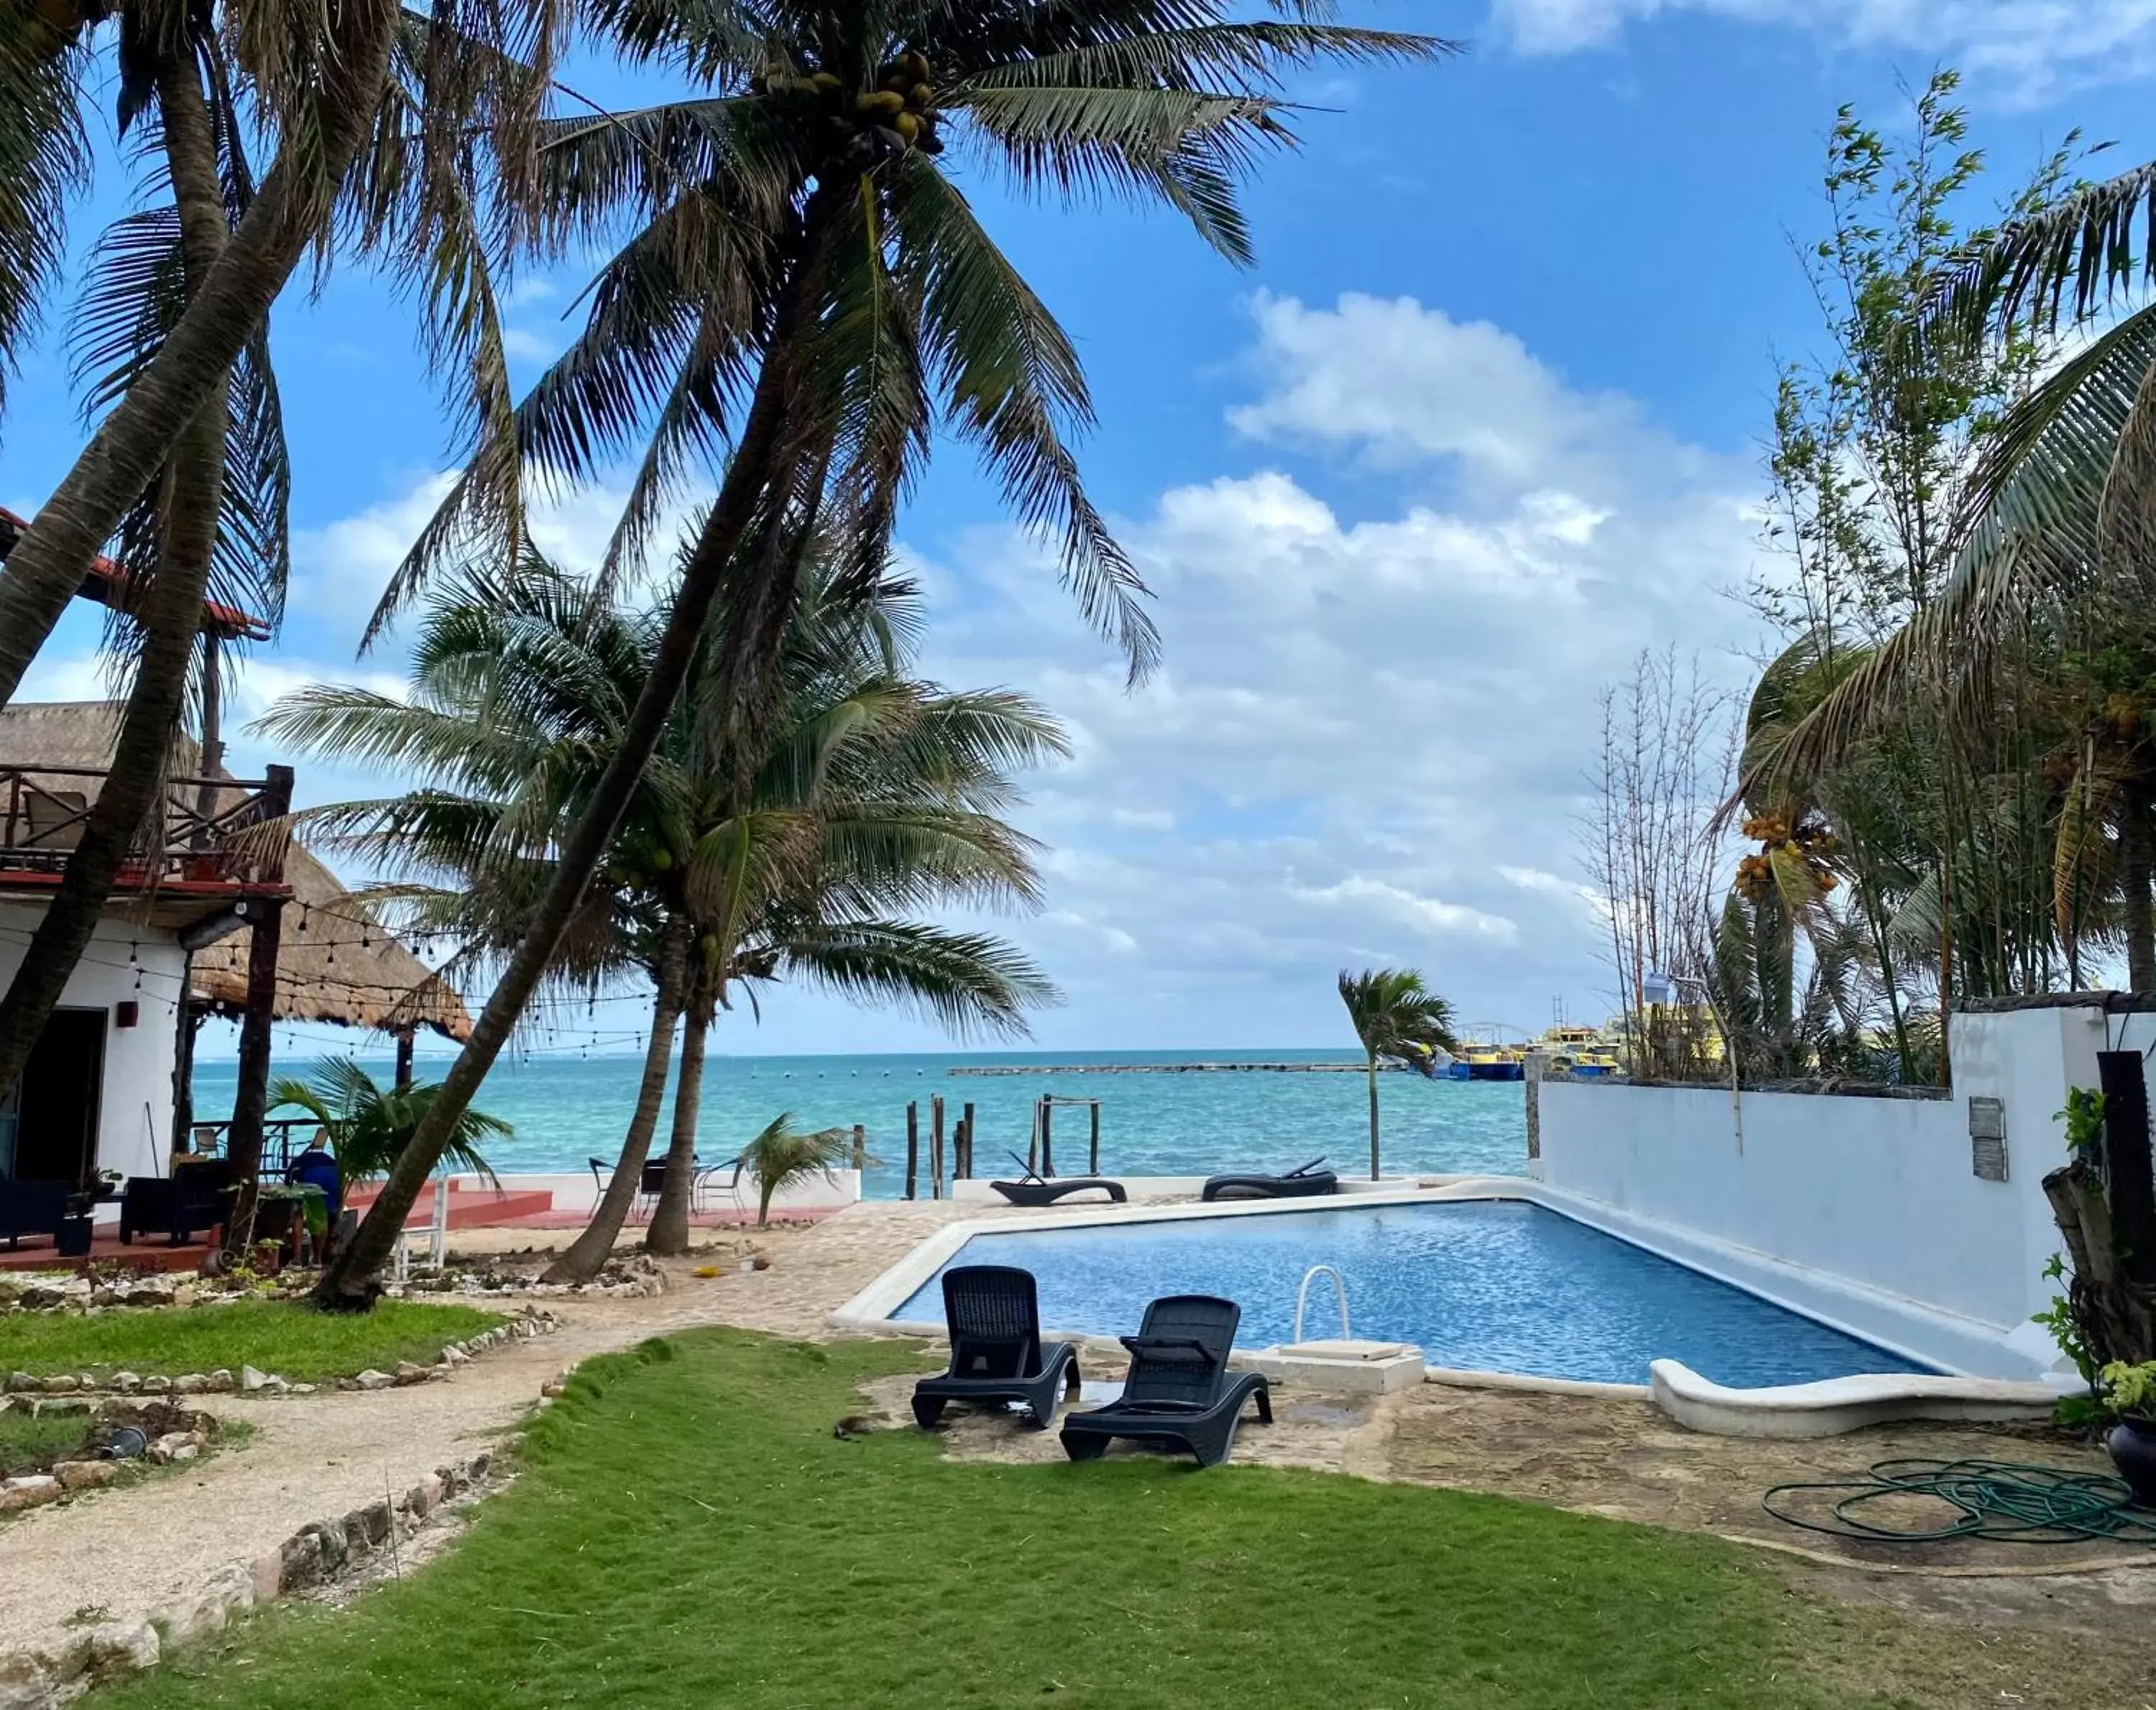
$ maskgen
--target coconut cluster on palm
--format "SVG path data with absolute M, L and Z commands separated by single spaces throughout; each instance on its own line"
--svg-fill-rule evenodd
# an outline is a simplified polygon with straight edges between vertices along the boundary
M 893 152 L 916 146 L 930 155 L 942 152 L 945 145 L 937 129 L 937 94 L 929 59 L 919 51 L 910 49 L 875 70 L 875 87 L 855 90 L 838 72 L 823 69 L 801 73 L 788 64 L 758 70 L 751 79 L 751 93 L 783 98 L 792 97 L 835 145 L 843 147 L 859 140 Z

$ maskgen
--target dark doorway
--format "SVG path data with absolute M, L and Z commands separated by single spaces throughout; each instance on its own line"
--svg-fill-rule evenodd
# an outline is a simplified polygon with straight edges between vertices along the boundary
M 61 1009 L 54 1011 L 30 1054 L 21 1078 L 16 1118 L 14 1177 L 23 1180 L 85 1180 L 94 1170 L 100 1119 L 107 1014 L 104 1009 Z

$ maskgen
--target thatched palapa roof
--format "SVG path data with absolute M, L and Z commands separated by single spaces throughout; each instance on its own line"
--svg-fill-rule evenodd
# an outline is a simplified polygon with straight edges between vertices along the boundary
M 470 1036 L 470 1020 L 455 989 L 423 964 L 311 852 L 295 841 L 285 855 L 285 879 L 294 896 L 286 908 L 279 951 L 275 1016 L 280 1020 L 318 1021 L 392 1031 L 424 1026 L 459 1042 Z M 108 701 L 18 704 L 0 709 L 0 765 L 103 768 L 110 765 L 124 703 Z M 192 985 L 196 999 L 237 1012 L 244 1006 L 252 930 L 245 928 L 194 953 Z M 176 740 L 171 756 L 172 776 L 194 777 L 199 765 L 195 741 L 184 736 Z

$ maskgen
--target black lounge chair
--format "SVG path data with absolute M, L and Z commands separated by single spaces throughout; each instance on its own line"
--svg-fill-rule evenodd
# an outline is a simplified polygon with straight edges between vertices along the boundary
M 1233 1196 L 1269 1198 L 1327 1195 L 1337 1191 L 1337 1173 L 1319 1167 L 1327 1161 L 1322 1155 L 1284 1175 L 1232 1174 L 1212 1176 L 1205 1182 L 1201 1196 L 1205 1202 Z
M 1029 1207 L 1050 1206 L 1061 1199 L 1089 1189 L 1104 1190 L 1111 1202 L 1127 1202 L 1127 1195 L 1121 1182 L 1104 1178 L 1087 1177 L 1060 1179 L 1045 1179 L 1014 1152 L 1009 1154 L 1024 1173 L 1020 1181 L 992 1180 L 989 1186 L 1014 1205 Z
M 1240 1318 L 1240 1305 L 1219 1298 L 1189 1295 L 1158 1298 L 1148 1305 L 1139 1335 L 1121 1339 L 1132 1359 L 1122 1398 L 1105 1407 L 1067 1415 L 1060 1437 L 1072 1460 L 1091 1460 L 1104 1455 L 1111 1439 L 1120 1437 L 1181 1446 L 1195 1456 L 1201 1466 L 1216 1466 L 1227 1459 L 1244 1403 L 1255 1395 L 1260 1421 L 1272 1422 L 1268 1380 L 1260 1373 L 1229 1374 L 1227 1363 Z
M 911 1406 L 921 1429 L 933 1427 L 948 1402 L 1021 1402 L 1029 1409 L 1036 1428 L 1045 1429 L 1053 1421 L 1060 1389 L 1075 1399 L 1081 1381 L 1073 1344 L 1041 1342 L 1035 1282 L 1030 1272 L 1010 1267 L 973 1266 L 947 1269 L 942 1279 L 947 1325 L 952 1342 L 951 1364 L 945 1375 L 924 1379 L 915 1387 Z
M 223 1223 L 231 1208 L 228 1196 L 238 1180 L 228 1159 L 215 1158 L 175 1166 L 170 1177 L 134 1176 L 127 1179 L 122 1193 L 118 1234 L 121 1243 L 128 1244 L 146 1235 L 164 1234 L 172 1246 L 191 1244 L 197 1231 L 214 1231 Z
M 67 1180 L 27 1180 L 0 1177 L 0 1238 L 4 1238 L 10 1251 L 15 1250 L 23 1235 L 50 1236 L 57 1242 L 62 1221 L 66 1217 L 69 1198 L 76 1191 L 75 1184 Z

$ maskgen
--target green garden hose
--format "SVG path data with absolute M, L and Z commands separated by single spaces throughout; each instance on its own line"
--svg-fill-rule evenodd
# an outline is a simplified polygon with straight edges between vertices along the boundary
M 2156 1510 L 2136 1508 L 2130 1488 L 2118 1478 L 2037 1465 L 1978 1460 L 1945 1461 L 1908 1458 L 1875 1462 L 1863 1479 L 1779 1484 L 1767 1492 L 1762 1501 L 1767 1513 L 1794 1526 L 1828 1535 L 1883 1542 L 1922 1543 L 1972 1538 L 2021 1544 L 2070 1544 L 2093 1540 L 2156 1544 Z M 1887 1500 L 1912 1498 L 1932 1498 L 1958 1513 L 1949 1523 L 1928 1529 L 1913 1529 L 1864 1518 L 1866 1506 Z M 1804 1492 L 1840 1492 L 1832 1503 L 1832 1521 L 1803 1518 L 1777 1506 L 1777 1498 Z

